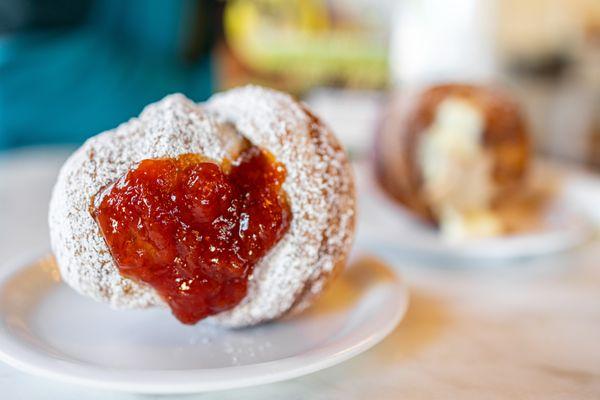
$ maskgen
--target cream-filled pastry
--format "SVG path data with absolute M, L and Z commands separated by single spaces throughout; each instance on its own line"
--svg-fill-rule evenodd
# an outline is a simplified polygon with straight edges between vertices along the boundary
M 376 166 L 379 180 L 385 190 L 415 213 L 438 226 L 445 237 L 451 240 L 460 240 L 473 237 L 485 237 L 503 234 L 509 229 L 498 210 L 504 198 L 510 197 L 510 192 L 519 189 L 527 168 L 529 153 L 529 146 L 525 123 L 517 105 L 504 94 L 494 89 L 483 87 L 453 84 L 432 87 L 420 92 L 397 98 L 393 101 L 384 120 L 376 142 Z

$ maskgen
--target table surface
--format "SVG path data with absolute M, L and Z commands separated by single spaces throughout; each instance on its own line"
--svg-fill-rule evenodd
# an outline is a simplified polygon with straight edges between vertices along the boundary
M 300 378 L 280 383 L 196 396 L 213 399 L 305 399 L 355 398 L 398 399 L 472 398 L 477 399 L 600 399 L 600 239 L 596 239 L 576 251 L 484 269 L 473 267 L 463 268 L 428 265 L 400 256 L 388 260 L 407 280 L 411 289 L 411 303 L 405 319 L 389 337 L 369 351 L 340 365 Z M 48 232 L 46 224 L 47 203 L 57 171 L 67 154 L 65 149 L 46 149 L 17 151 L 0 157 L 0 255 L 6 263 L 48 247 Z M 71 386 L 27 375 L 0 363 L 0 397 L 8 399 L 134 399 L 137 395 L 112 393 Z

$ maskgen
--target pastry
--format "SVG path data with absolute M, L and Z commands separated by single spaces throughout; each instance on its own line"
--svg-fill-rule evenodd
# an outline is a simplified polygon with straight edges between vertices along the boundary
M 488 87 L 458 84 L 444 84 L 394 98 L 382 122 L 375 144 L 375 164 L 378 181 L 386 192 L 422 219 L 439 227 L 445 237 L 454 240 L 501 235 L 509 228 L 496 211 L 511 194 L 520 189 L 527 171 L 530 149 L 526 123 L 518 105 L 502 91 Z
M 354 234 L 355 202 L 353 178 L 345 153 L 330 130 L 301 103 L 283 93 L 258 87 L 248 86 L 215 95 L 205 103 L 197 104 L 177 93 L 145 108 L 139 117 L 91 138 L 68 159 L 60 171 L 50 204 L 49 219 L 52 248 L 63 279 L 80 293 L 119 308 L 139 308 L 168 305 L 179 320 L 190 325 L 204 319 L 228 327 L 243 327 L 274 319 L 306 308 L 344 266 Z

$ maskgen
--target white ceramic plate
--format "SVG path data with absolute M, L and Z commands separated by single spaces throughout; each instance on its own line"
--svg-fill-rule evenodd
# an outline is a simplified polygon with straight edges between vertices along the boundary
M 399 204 L 392 200 L 380 189 L 368 164 L 362 163 L 355 165 L 357 180 L 359 203 L 359 218 L 358 241 L 373 250 L 388 256 L 392 254 L 407 256 L 424 257 L 431 259 L 448 261 L 447 265 L 453 265 L 452 260 L 457 260 L 463 267 L 465 261 L 475 261 L 479 265 L 498 265 L 490 261 L 498 261 L 545 255 L 570 249 L 585 243 L 600 224 L 600 178 L 590 173 L 560 164 L 538 161 L 535 166 L 536 179 L 543 180 L 551 178 L 558 187 L 557 192 L 543 216 L 543 228 L 535 232 L 485 239 L 475 239 L 458 243 L 451 243 L 442 239 L 436 230 L 422 223 L 411 215 Z M 483 264 L 477 261 L 488 261 Z
M 201 323 L 195 326 L 182 326 L 164 309 L 118 311 L 79 295 L 62 282 L 51 257 L 0 269 L 0 359 L 23 371 L 72 383 L 113 390 L 143 393 L 191 393 L 236 388 L 273 382 L 308 374 L 344 361 L 372 347 L 393 330 L 406 311 L 408 300 L 407 289 L 391 270 L 375 259 L 363 258 L 357 259 L 310 310 L 296 316 L 249 329 L 227 330 Z

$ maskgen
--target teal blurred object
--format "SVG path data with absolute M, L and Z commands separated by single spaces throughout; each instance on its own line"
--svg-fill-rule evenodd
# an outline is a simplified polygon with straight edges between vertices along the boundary
M 210 2 L 187 0 L 137 0 L 131 1 L 93 0 L 83 22 L 73 27 L 49 26 L 43 27 L 29 26 L 0 34 L 0 149 L 33 144 L 62 143 L 78 143 L 90 136 L 113 127 L 139 114 L 144 106 L 173 92 L 182 92 L 199 102 L 209 96 L 212 89 L 211 62 L 207 51 L 191 60 L 186 55 L 199 38 L 210 39 L 211 18 L 203 18 L 207 26 L 198 26 L 203 12 L 210 13 Z M 29 0 L 34 7 L 48 1 Z

